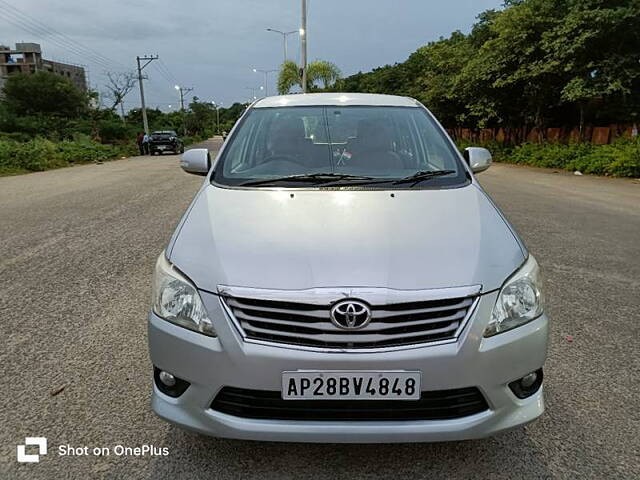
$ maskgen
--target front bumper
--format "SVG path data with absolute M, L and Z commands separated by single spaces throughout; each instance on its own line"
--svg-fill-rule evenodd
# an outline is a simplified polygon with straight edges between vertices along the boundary
M 482 334 L 496 299 L 497 291 L 482 296 L 473 314 L 457 342 L 440 345 L 429 345 L 376 353 L 345 353 L 302 350 L 291 346 L 262 345 L 243 341 L 215 295 L 200 292 L 219 337 L 211 338 L 166 322 L 151 313 L 149 317 L 149 344 L 151 359 L 154 365 L 191 383 L 190 387 L 178 398 L 169 397 L 153 387 L 152 408 L 161 418 L 185 428 L 219 437 L 272 441 L 389 443 L 396 442 L 461 440 L 484 437 L 531 422 L 544 412 L 543 387 L 532 396 L 522 400 L 517 398 L 508 387 L 508 383 L 542 367 L 546 357 L 548 320 L 545 315 L 523 326 L 490 338 L 483 338 Z M 421 370 L 424 390 L 444 390 L 475 386 L 479 388 L 487 400 L 490 409 L 477 414 L 450 420 L 423 421 L 304 421 L 260 420 L 236 417 L 212 410 L 209 406 L 221 388 L 228 386 L 258 390 L 280 390 L 282 371 L 299 370 Z

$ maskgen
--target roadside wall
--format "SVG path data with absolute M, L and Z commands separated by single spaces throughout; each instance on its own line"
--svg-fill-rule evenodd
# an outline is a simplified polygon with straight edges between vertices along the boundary
M 605 126 L 585 126 L 582 133 L 578 127 L 567 128 L 555 127 L 542 129 L 522 127 L 518 128 L 496 128 L 475 130 L 464 128 L 447 129 L 451 136 L 455 139 L 484 142 L 491 141 L 508 144 L 533 143 L 572 143 L 583 141 L 598 145 L 608 144 L 620 137 L 638 137 L 639 125 L 630 125 L 612 124 Z

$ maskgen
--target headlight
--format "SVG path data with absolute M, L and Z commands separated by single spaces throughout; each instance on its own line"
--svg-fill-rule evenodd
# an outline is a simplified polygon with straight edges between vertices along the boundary
M 544 303 L 542 288 L 542 280 L 539 267 L 534 257 L 531 254 L 523 266 L 505 282 L 499 294 L 491 316 L 491 320 L 484 332 L 484 337 L 489 337 L 509 330 L 524 324 L 538 317 L 543 313 Z
M 164 251 L 162 253 L 156 263 L 154 276 L 152 306 L 154 313 L 158 316 L 168 321 L 194 331 L 210 336 L 217 336 L 212 323 L 208 316 L 206 309 L 195 287 L 166 260 Z

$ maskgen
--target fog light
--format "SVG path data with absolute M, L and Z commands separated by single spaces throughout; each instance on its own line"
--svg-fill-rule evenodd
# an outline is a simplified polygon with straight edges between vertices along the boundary
M 154 366 L 154 378 L 156 387 L 164 394 L 175 398 L 178 397 L 184 393 L 191 384 L 185 380 L 181 379 L 166 371 L 160 369 Z
M 527 398 L 537 392 L 542 384 L 543 376 L 542 368 L 536 371 L 531 372 L 519 379 L 509 383 L 509 387 L 516 396 L 521 399 Z
M 165 371 L 161 371 L 159 374 L 159 378 L 161 382 L 165 385 L 169 387 L 171 387 L 175 386 L 176 382 L 176 381 L 175 377 L 171 374 Z

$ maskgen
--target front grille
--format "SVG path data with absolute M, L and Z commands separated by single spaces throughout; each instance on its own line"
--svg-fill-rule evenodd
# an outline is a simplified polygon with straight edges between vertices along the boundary
M 308 303 L 225 296 L 224 300 L 247 338 L 272 342 L 316 347 L 335 348 L 369 348 L 398 346 L 455 339 L 458 332 L 474 301 L 474 297 L 468 297 L 376 305 L 371 305 L 371 322 L 365 327 L 358 330 L 344 330 L 331 323 L 330 314 L 331 304 L 322 305 Z
M 211 405 L 212 409 L 222 413 L 244 418 L 281 420 L 340 421 L 353 421 L 442 420 L 459 418 L 479 413 L 489 409 L 486 400 L 476 387 L 447 390 L 422 392 L 420 400 L 403 401 L 393 400 L 282 400 L 280 392 L 244 389 L 232 387 L 224 387 L 218 394 Z

